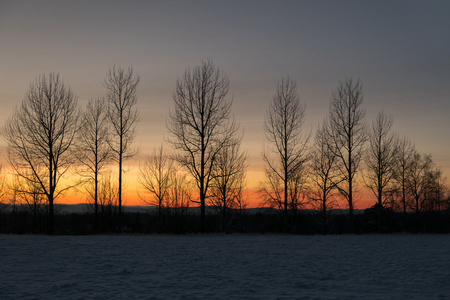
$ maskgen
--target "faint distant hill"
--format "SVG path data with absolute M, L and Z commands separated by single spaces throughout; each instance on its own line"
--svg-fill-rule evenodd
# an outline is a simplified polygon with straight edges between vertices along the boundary
M 79 203 L 81 204 L 61 204 L 57 205 L 61 213 L 82 213 L 93 212 L 93 206 L 89 204 Z M 126 213 L 157 213 L 157 207 L 155 206 L 152 207 L 148 206 L 124 206 L 122 210 Z M 245 210 L 247 214 L 253 215 L 256 214 L 275 214 L 278 212 L 277 209 L 265 207 L 261 207 L 257 208 L 249 208 Z M 330 214 L 335 215 L 344 215 L 348 214 L 348 209 L 334 209 L 329 211 Z M 200 215 L 200 207 L 189 207 L 189 213 L 195 215 Z M 205 211 L 209 214 L 215 214 L 216 210 L 212 207 L 207 207 Z M 364 213 L 364 210 L 356 209 L 353 214 L 360 214 Z M 302 212 L 312 213 L 315 211 L 308 209 Z
M 93 212 L 93 205 L 89 204 L 81 203 L 77 204 L 58 204 L 57 206 L 61 213 L 82 213 Z M 138 213 L 136 212 L 144 213 L 149 211 L 151 209 L 147 206 L 124 206 L 123 209 L 124 212 L 133 213 Z

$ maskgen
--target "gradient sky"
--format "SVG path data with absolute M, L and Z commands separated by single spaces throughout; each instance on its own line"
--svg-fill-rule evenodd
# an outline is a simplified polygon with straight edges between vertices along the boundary
M 306 105 L 305 131 L 314 130 L 327 114 L 331 93 L 337 86 L 339 81 L 349 77 L 358 78 L 363 82 L 364 103 L 368 124 L 372 121 L 380 109 L 394 117 L 394 129 L 399 135 L 408 137 L 421 153 L 430 153 L 438 166 L 450 177 L 450 20 L 450 1 L 0 1 L 0 120 L 2 124 L 22 100 L 32 81 L 41 73 L 57 72 L 78 97 L 79 105 L 83 108 L 88 100 L 106 94 L 102 84 L 109 67 L 114 65 L 126 68 L 131 65 L 141 77 L 137 106 L 140 116 L 135 143 L 141 147 L 140 156 L 130 164 L 128 195 L 131 202 L 136 198 L 135 176 L 139 161 L 165 140 L 167 120 L 177 77 L 181 76 L 187 67 L 197 65 L 209 57 L 230 77 L 230 95 L 233 99 L 233 111 L 245 132 L 242 148 L 249 153 L 250 163 L 248 175 L 248 188 L 256 188 L 263 175 L 262 151 L 264 142 L 263 121 L 278 82 L 284 75 L 296 80 L 301 99 Z M 0 157 L 4 163 L 6 155 L 6 142 L 0 139 Z

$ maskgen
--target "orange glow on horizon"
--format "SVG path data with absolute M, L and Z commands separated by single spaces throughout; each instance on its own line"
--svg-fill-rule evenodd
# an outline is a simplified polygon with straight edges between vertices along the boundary
M 138 196 L 147 194 L 139 187 L 138 180 L 138 168 L 134 167 L 130 172 L 127 172 L 124 183 L 124 193 L 122 199 L 122 206 L 149 206 Z M 263 175 L 255 171 L 247 172 L 252 176 L 248 176 L 248 187 L 244 192 L 244 198 L 248 208 L 254 208 L 263 207 L 262 198 L 257 187 L 259 185 L 260 179 Z M 82 188 L 78 190 L 72 189 L 59 196 L 55 201 L 56 204 L 66 204 L 70 205 L 92 203 L 93 201 L 88 196 Z M 372 193 L 367 189 L 361 188 L 356 197 L 354 209 L 366 209 L 376 204 L 376 200 Z M 348 203 L 343 199 L 338 202 L 340 208 L 344 210 L 348 208 Z M 60 186 L 70 184 L 73 179 L 69 177 L 60 181 Z M 9 177 L 12 171 L 6 167 L 6 177 Z M 191 203 L 192 208 L 199 205 L 195 203 Z M 310 209 L 312 205 L 306 205 L 305 209 Z M 197 191 L 193 191 L 194 196 Z
M 70 204 L 91 203 L 85 194 L 79 193 L 75 193 L 64 195 L 57 199 L 56 203 L 61 204 Z M 246 200 L 247 204 L 247 208 L 255 208 L 262 207 L 262 200 L 260 195 L 257 189 L 247 189 L 244 196 Z M 140 199 L 136 191 L 130 191 L 125 191 L 125 194 L 123 198 L 123 206 L 148 206 L 145 202 Z M 373 206 L 376 202 L 375 200 L 368 191 L 363 191 L 365 192 L 359 194 L 358 200 L 356 202 L 355 209 L 365 209 Z M 344 210 L 348 208 L 347 202 L 344 200 L 339 200 L 339 207 Z M 191 206 L 194 207 L 199 206 L 199 205 L 191 202 Z M 307 208 L 310 208 L 309 204 Z

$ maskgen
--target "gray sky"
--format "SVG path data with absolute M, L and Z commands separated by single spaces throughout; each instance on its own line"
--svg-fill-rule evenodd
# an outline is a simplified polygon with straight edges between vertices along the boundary
M 449 175 L 450 171 L 450 117 L 450 1 L 0 1 L 0 119 L 3 123 L 22 100 L 31 82 L 41 73 L 58 72 L 78 97 L 80 106 L 84 106 L 88 100 L 105 94 L 103 83 L 108 68 L 114 65 L 126 68 L 131 65 L 142 78 L 138 91 L 138 109 L 140 115 L 136 143 L 141 145 L 141 156 L 147 155 L 164 140 L 165 128 L 176 80 L 187 69 L 210 57 L 230 78 L 230 95 L 233 99 L 233 110 L 245 133 L 242 147 L 250 154 L 249 184 L 251 188 L 256 187 L 263 170 L 261 155 L 264 141 L 263 123 L 265 114 L 278 81 L 284 76 L 289 76 L 296 81 L 300 97 L 306 105 L 305 130 L 315 129 L 327 114 L 331 93 L 341 81 L 349 77 L 358 78 L 363 82 L 364 104 L 369 124 L 380 109 L 393 116 L 395 132 L 412 140 L 420 152 L 432 154 L 435 162 Z M 1 140 L 0 155 L 3 161 L 6 156 L 5 142 Z

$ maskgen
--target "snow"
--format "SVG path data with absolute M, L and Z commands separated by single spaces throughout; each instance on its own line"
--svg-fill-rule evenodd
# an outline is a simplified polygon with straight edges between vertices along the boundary
M 234 235 L 120 235 L 98 236 L 58 236 L 0 235 L 0 299 L 450 299 L 450 235 L 353 235 L 331 236 L 261 235 Z

